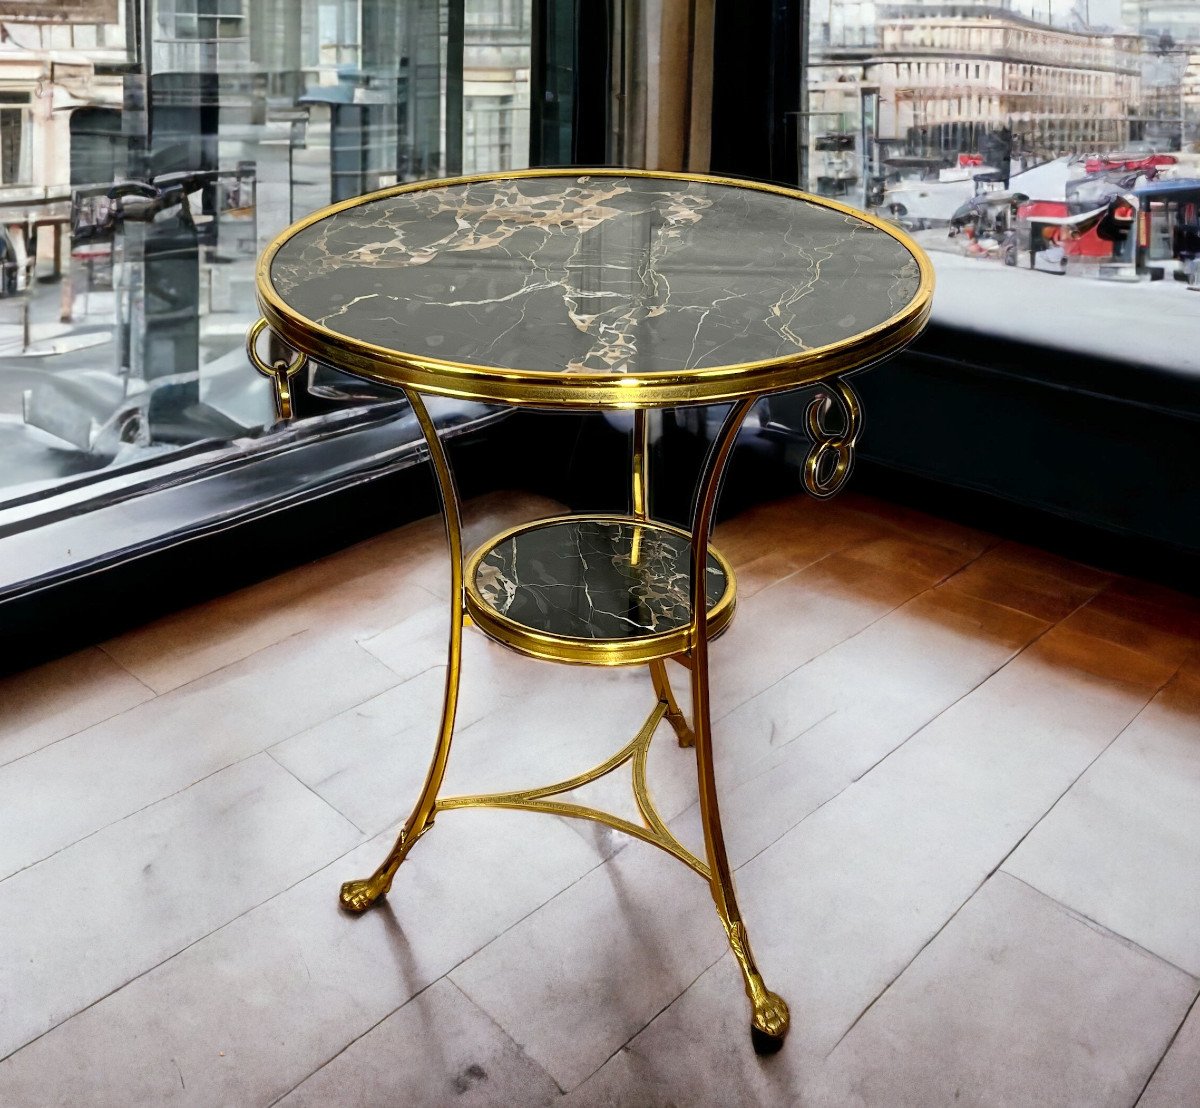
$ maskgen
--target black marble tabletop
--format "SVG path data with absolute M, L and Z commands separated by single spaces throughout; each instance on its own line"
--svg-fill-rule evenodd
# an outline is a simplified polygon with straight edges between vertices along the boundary
M 638 637 L 677 629 L 690 623 L 690 538 L 662 528 L 625 521 L 581 518 L 554 522 L 523 531 L 498 543 L 481 559 L 475 574 L 474 587 L 487 606 L 517 623 L 558 636 L 608 640 Z M 710 608 L 722 599 L 729 582 L 718 561 L 709 553 L 706 588 Z
M 790 196 L 710 182 L 638 177 L 565 174 L 445 186 L 368 200 L 331 214 L 292 234 L 277 250 L 269 268 L 270 285 L 291 311 L 344 336 L 409 355 L 491 368 L 612 374 L 672 372 L 783 358 L 859 335 L 907 310 L 919 293 L 918 261 L 900 240 L 861 218 Z

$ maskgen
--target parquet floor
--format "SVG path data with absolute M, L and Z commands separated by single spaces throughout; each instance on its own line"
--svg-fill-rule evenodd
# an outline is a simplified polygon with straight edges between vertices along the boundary
M 751 937 L 769 985 L 790 1000 L 794 1027 L 782 1053 L 762 1061 L 751 1052 L 740 981 L 702 882 L 663 854 L 590 825 L 504 812 L 446 812 L 403 867 L 386 907 L 353 919 L 336 910 L 336 887 L 382 857 L 425 772 L 443 682 L 446 573 L 439 521 L 428 519 L 0 683 L 0 1105 L 534 1104 L 625 1105 L 1200 1105 L 1200 606 L 1194 600 L 851 494 L 827 505 L 798 498 L 756 508 L 720 526 L 716 540 L 740 573 L 740 613 L 713 651 L 720 782 L 727 833 Z M 447 788 L 462 791 L 541 783 L 599 762 L 635 731 L 653 697 L 646 671 L 579 670 L 522 660 L 469 633 L 462 706 Z M 698 846 L 693 764 L 665 729 L 651 756 L 651 787 L 677 833 Z M 471 540 L 558 506 L 516 493 L 471 504 Z M 589 787 L 595 803 L 628 807 L 621 780 Z

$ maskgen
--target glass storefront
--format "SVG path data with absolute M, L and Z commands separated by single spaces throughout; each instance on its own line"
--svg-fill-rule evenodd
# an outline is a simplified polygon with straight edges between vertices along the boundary
M 225 442 L 258 433 L 274 419 L 268 382 L 249 369 L 242 344 L 256 315 L 253 266 L 262 248 L 295 219 L 323 205 L 399 182 L 447 174 L 522 167 L 529 156 L 530 0 L 91 0 L 65 4 L 48 0 L 0 12 L 0 233 L 0 506 L 48 491 L 88 473 L 107 478 L 121 468 L 204 441 Z M 309 415 L 338 403 L 339 390 L 328 387 Z
M 870 210 L 909 229 L 934 260 L 940 280 L 934 320 L 965 330 L 1025 340 L 1077 354 L 1117 357 L 1132 364 L 1173 365 L 1200 372 L 1200 362 L 1190 338 L 1200 281 L 1200 7 L 1191 0 L 1090 0 L 1052 5 L 1025 0 L 822 0 L 809 5 L 807 95 L 800 137 L 801 179 L 810 190 Z
M 933 319 L 955 330 L 962 357 L 984 361 L 996 335 L 1054 352 L 1200 373 L 1200 349 L 1191 337 L 1200 284 L 1200 25 L 1184 0 L 1092 0 L 1049 6 L 1018 0 L 781 0 L 761 8 L 691 4 L 689 39 L 663 6 L 577 4 L 562 0 L 417 0 L 0 0 L 0 509 L 72 486 L 200 456 L 205 444 L 268 443 L 274 418 L 269 383 L 249 368 L 242 341 L 255 316 L 254 261 L 278 232 L 311 210 L 398 182 L 543 164 L 657 165 L 775 179 L 867 209 L 910 230 L 933 257 L 940 278 Z M 309 437 L 319 437 L 322 420 L 393 397 L 318 365 L 298 391 Z M 744 56 L 772 56 L 774 65 L 746 71 Z

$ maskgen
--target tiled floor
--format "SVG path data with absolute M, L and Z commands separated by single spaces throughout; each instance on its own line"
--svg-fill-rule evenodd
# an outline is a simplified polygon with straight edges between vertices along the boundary
M 702 882 L 663 854 L 586 824 L 504 812 L 447 812 L 405 863 L 387 905 L 357 919 L 337 911 L 337 884 L 374 868 L 423 778 L 442 689 L 447 583 L 439 521 L 426 520 L 0 684 L 0 1105 L 136 1105 L 620 1104 L 625 1105 L 1200 1105 L 1200 603 L 852 494 L 826 505 L 799 498 L 753 509 L 720 528 L 717 540 L 741 574 L 740 614 L 713 650 L 721 796 L 744 911 L 767 982 L 791 1002 L 794 1026 L 783 1052 L 764 1061 L 752 1054 L 740 981 Z M 639 726 L 652 695 L 646 672 L 567 669 L 521 660 L 470 632 L 448 790 L 496 789 L 564 777 L 605 758 Z M 651 785 L 678 834 L 699 846 L 692 763 L 665 731 L 651 758 Z M 471 539 L 557 507 L 524 495 L 494 495 L 471 505 Z M 609 778 L 589 788 L 598 803 L 628 810 L 624 783 Z

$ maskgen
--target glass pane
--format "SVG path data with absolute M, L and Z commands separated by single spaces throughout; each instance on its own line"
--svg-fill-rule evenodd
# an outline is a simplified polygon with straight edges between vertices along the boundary
M 112 5 L 116 20 L 75 38 L 58 8 L 44 26 L 29 22 L 6 45 L 11 71 L 29 75 L 25 83 L 10 81 L 0 108 L 0 198 L 8 214 L 0 231 L 0 500 L 53 487 L 67 477 L 137 463 L 194 442 L 244 437 L 275 421 L 268 382 L 250 369 L 243 347 L 245 331 L 255 317 L 254 270 L 257 255 L 287 224 L 318 207 L 401 181 L 439 175 L 446 165 L 446 93 L 450 0 L 150 0 Z M 529 4 L 525 0 L 480 5 L 467 54 L 472 168 L 525 165 L 528 129 Z M 363 402 L 363 392 L 320 392 L 329 370 L 317 369 L 311 413 L 336 403 Z M 51 51 L 60 33 L 77 46 L 69 61 Z M 125 20 L 131 14 L 150 34 L 144 52 Z
M 1053 5 L 1036 0 L 998 0 L 985 6 L 940 0 L 824 0 L 810 7 L 809 65 L 800 133 L 802 175 L 808 190 L 860 207 L 909 229 L 932 256 L 940 280 L 933 318 L 967 330 L 996 331 L 1074 350 L 1200 369 L 1200 352 L 1184 337 L 1196 304 L 1200 200 L 1200 7 L 1194 0 L 1087 0 Z M 1148 317 L 1146 326 L 1129 327 L 1130 319 Z
M 526 167 L 528 163 L 529 137 L 530 43 L 531 0 L 467 0 L 465 8 L 465 31 L 463 70 L 463 173 L 474 173 Z
M 0 182 L 6 185 L 25 183 L 25 173 L 27 161 L 25 157 L 27 110 L 18 108 L 0 108 Z

